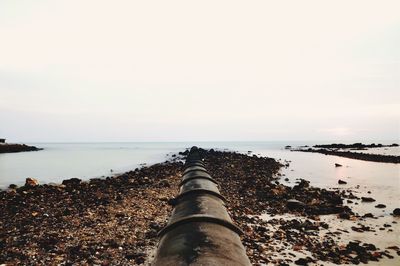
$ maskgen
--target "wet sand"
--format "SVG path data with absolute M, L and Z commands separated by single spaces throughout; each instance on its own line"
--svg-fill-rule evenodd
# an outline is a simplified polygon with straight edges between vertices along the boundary
M 49 265 L 61 263 L 82 265 L 91 264 L 107 265 L 136 264 L 149 264 L 158 240 L 156 234 L 165 224 L 171 211 L 168 201 L 178 194 L 178 186 L 181 176 L 183 154 L 168 162 L 138 169 L 118 176 L 84 182 L 76 180 L 65 181 L 63 185 L 43 185 L 13 189 L 0 192 L 0 244 L 1 250 L 0 263 L 17 264 Z M 362 203 L 356 189 L 347 188 L 327 190 L 313 187 L 305 180 L 298 180 L 298 184 L 292 187 L 285 185 L 278 171 L 284 166 L 273 159 L 228 152 L 211 151 L 203 151 L 204 161 L 210 173 L 221 185 L 221 192 L 227 199 L 227 207 L 233 219 L 245 232 L 243 242 L 253 264 L 300 264 L 355 263 L 377 261 L 376 263 L 399 262 L 399 252 L 373 241 L 383 239 L 385 235 L 398 232 L 398 224 L 391 223 L 391 228 L 382 226 L 398 219 L 386 213 L 384 217 L 362 219 L 366 211 L 357 206 L 370 206 Z M 355 232 L 350 227 L 360 227 L 359 223 L 375 228 L 376 232 Z M 288 200 L 295 198 L 302 204 L 288 204 Z M 393 238 L 393 246 L 400 246 L 398 239 Z

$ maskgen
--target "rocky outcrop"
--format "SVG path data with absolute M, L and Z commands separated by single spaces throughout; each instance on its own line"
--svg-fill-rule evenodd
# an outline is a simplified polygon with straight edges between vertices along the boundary
M 320 153 L 326 155 L 331 155 L 343 157 L 353 159 L 369 161 L 377 162 L 390 163 L 400 163 L 400 156 L 375 154 L 364 153 L 345 151 L 332 150 L 326 149 L 315 149 L 310 148 L 306 149 L 301 149 L 291 150 L 294 151 L 307 152 L 316 153 Z
M 33 146 L 29 146 L 25 144 L 0 144 L 0 153 L 12 153 L 30 151 L 37 151 L 42 150 L 44 149 Z

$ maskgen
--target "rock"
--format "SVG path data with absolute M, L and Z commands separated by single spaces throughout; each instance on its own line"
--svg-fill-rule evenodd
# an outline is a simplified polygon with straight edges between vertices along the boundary
M 396 208 L 395 210 L 394 208 L 393 215 L 396 216 L 400 216 L 400 208 Z
M 163 179 L 159 181 L 157 185 L 160 187 L 170 187 L 170 185 L 167 179 Z
M 358 232 L 371 231 L 371 228 L 369 226 L 361 225 L 360 226 L 360 227 L 353 226 L 350 228 L 354 231 Z
M 379 204 L 374 207 L 376 208 L 386 208 L 386 205 L 382 204 Z
M 10 184 L 8 188 L 12 189 L 16 189 L 18 186 L 14 184 Z
M 375 202 L 376 200 L 370 197 L 361 197 L 362 202 Z
M 347 184 L 347 182 L 339 179 L 338 182 L 338 184 Z
M 365 218 L 374 218 L 374 215 L 371 213 L 367 213 L 362 216 Z
M 39 185 L 39 183 L 36 179 L 32 178 L 26 178 L 25 186 L 28 187 L 35 187 Z
M 340 213 L 338 216 L 340 217 L 338 218 L 345 219 L 350 219 L 350 214 L 345 212 Z
M 342 167 L 342 165 L 337 163 L 335 163 L 335 167 Z
M 146 254 L 145 254 L 141 252 L 130 252 L 125 255 L 125 256 L 126 259 L 131 260 L 135 260 L 133 261 L 137 264 L 143 264 L 145 262 Z
M 62 184 L 66 186 L 74 186 L 79 185 L 82 181 L 81 179 L 75 178 L 70 178 L 72 179 L 63 180 Z
M 301 258 L 295 261 L 296 266 L 297 265 L 308 265 L 309 260 L 308 262 L 308 260 L 304 258 Z
M 304 203 L 295 199 L 289 199 L 287 202 L 287 207 L 292 210 L 299 209 L 303 208 L 304 207 Z

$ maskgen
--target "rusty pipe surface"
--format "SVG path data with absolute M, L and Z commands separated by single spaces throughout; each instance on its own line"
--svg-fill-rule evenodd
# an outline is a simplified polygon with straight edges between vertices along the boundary
M 251 265 L 240 239 L 241 229 L 234 224 L 226 210 L 224 197 L 219 193 L 217 182 L 210 176 L 205 167 L 197 147 L 192 147 L 186 161 L 179 195 L 174 199 L 175 205 L 168 223 L 159 233 L 160 239 L 154 261 L 151 264 L 155 266 L 184 265 L 230 265 L 234 266 L 245 265 Z

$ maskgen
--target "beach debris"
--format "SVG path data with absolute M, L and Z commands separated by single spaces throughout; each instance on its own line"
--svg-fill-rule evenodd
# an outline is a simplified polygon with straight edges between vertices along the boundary
M 26 177 L 25 186 L 28 187 L 35 187 L 39 185 L 39 182 L 34 178 L 28 177 L 27 179 Z

